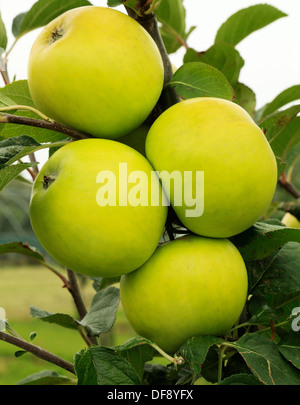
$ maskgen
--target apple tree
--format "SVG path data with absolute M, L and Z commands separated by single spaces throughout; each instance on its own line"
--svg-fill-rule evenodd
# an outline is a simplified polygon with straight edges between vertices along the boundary
M 225 21 L 216 33 L 214 43 L 207 49 L 192 49 L 187 43 L 194 26 L 187 31 L 183 0 L 108 0 L 104 13 L 118 17 L 113 11 L 118 6 L 122 7 L 122 24 L 113 19 L 101 23 L 110 26 L 110 37 L 101 42 L 101 35 L 82 43 L 74 22 L 71 71 L 67 72 L 64 48 L 49 66 L 43 47 L 36 48 L 27 80 L 10 79 L 9 60 L 16 42 L 30 31 L 47 26 L 65 13 L 80 14 L 86 5 L 91 13 L 84 23 L 93 26 L 93 1 L 73 0 L 65 2 L 38 0 L 28 11 L 16 16 L 11 27 L 15 42 L 8 45 L 7 28 L 0 18 L 1 73 L 3 82 L 0 92 L 0 192 L 12 182 L 29 182 L 33 192 L 30 217 L 34 230 L 51 257 L 30 244 L 15 240 L 0 245 L 0 254 L 19 254 L 34 260 L 60 278 L 66 290 L 73 297 L 78 314 L 76 318 L 65 312 L 53 313 L 31 304 L 30 316 L 73 330 L 83 336 L 82 350 L 75 354 L 72 363 L 33 343 L 34 334 L 27 341 L 13 329 L 13 319 L 0 307 L 0 340 L 18 347 L 18 356 L 26 351 L 65 370 L 61 375 L 49 369 L 29 376 L 18 384 L 142 385 L 300 385 L 300 180 L 300 124 L 299 115 L 300 84 L 287 88 L 261 108 L 257 108 L 255 92 L 239 79 L 245 63 L 236 46 L 250 34 L 287 15 L 269 4 L 258 4 L 238 11 Z M 148 171 L 151 163 L 157 171 L 185 162 L 187 171 L 195 149 L 204 151 L 199 160 L 208 162 L 204 172 L 223 163 L 228 155 L 236 176 L 226 178 L 225 166 L 213 189 L 208 201 L 216 216 L 204 228 L 184 219 L 172 202 L 168 207 L 159 207 L 142 217 L 139 205 L 115 217 L 115 213 L 92 219 L 93 231 L 84 232 L 80 210 L 94 216 L 93 207 L 84 200 L 90 194 L 96 202 L 96 172 L 98 161 L 113 171 L 126 155 L 135 169 Z M 113 330 L 121 299 L 138 333 L 121 345 L 111 346 L 102 339 L 103 334 Z M 195 135 L 181 139 L 175 129 L 190 126 L 190 115 L 185 122 L 184 107 L 204 103 L 203 122 L 197 122 L 197 135 L 208 124 L 209 136 L 195 142 Z M 228 146 L 226 138 L 241 115 L 238 130 L 245 136 L 248 126 L 258 135 L 244 147 L 235 147 L 238 137 Z M 94 288 L 94 296 L 89 309 L 84 304 L 78 281 L 80 272 Z M 63 23 L 45 37 L 48 44 L 58 43 L 66 33 Z M 183 64 L 175 69 L 169 57 L 180 49 L 184 50 Z M 67 185 L 80 177 L 82 194 L 72 195 Z M 49 150 L 49 158 L 40 171 L 37 162 L 38 151 Z M 72 219 L 79 225 L 53 246 L 56 233 L 65 234 Z M 87 57 L 85 71 L 74 58 L 78 50 Z M 198 295 L 204 295 L 208 284 L 211 292 L 202 307 Z M 234 231 L 225 234 L 220 231 L 223 221 Z M 166 322 L 151 324 L 156 315 L 161 313 Z M 101 225 L 105 227 L 107 239 L 98 240 Z M 44 201 L 47 190 L 54 190 L 52 200 Z M 221 123 L 224 132 L 216 137 L 217 122 Z M 69 162 L 63 176 L 59 172 L 63 162 Z M 112 58 L 112 49 L 117 49 L 118 60 Z M 217 110 L 207 108 L 212 103 L 221 107 Z M 43 229 L 52 227 L 52 233 L 43 233 Z M 93 183 L 85 176 L 92 172 Z M 58 176 L 64 179 L 59 190 Z M 127 270 L 118 270 L 122 261 Z M 253 219 L 245 220 L 254 209 Z M 138 62 L 145 68 L 137 72 Z M 70 194 L 70 199 L 63 209 L 64 201 Z M 197 272 L 191 279 L 189 269 Z M 96 271 L 100 262 L 103 273 Z M 212 153 L 207 154 L 213 140 Z M 206 246 L 203 255 L 199 246 Z M 45 74 L 49 79 L 44 88 Z M 227 107 L 232 115 L 224 114 Z M 92 70 L 101 66 L 103 71 Z

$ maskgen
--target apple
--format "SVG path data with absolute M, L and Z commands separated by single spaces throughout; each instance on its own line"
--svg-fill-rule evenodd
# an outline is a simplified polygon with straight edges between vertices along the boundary
M 85 6 L 67 11 L 45 26 L 34 42 L 29 56 L 28 67 L 28 83 L 32 98 L 38 109 L 51 118 L 59 122 L 90 134 L 96 137 L 114 139 L 126 134 L 141 125 L 152 110 L 159 98 L 162 90 L 164 75 L 162 59 L 154 41 L 145 29 L 131 17 L 119 11 L 107 7 Z
M 71 142 L 56 151 L 42 167 L 34 183 L 30 203 L 30 218 L 33 229 L 42 246 L 58 263 L 78 273 L 98 277 L 112 277 L 127 273 L 141 266 L 154 252 L 163 232 L 167 214 L 167 206 L 162 204 L 155 206 L 148 203 L 150 183 L 139 181 L 138 175 L 142 172 L 147 181 L 153 170 L 147 159 L 127 145 L 111 140 L 93 138 Z M 158 186 L 157 192 L 161 192 L 158 178 L 155 178 Z M 146 196 L 146 201 L 142 204 L 141 198 Z
M 264 134 L 244 109 L 235 103 L 223 99 L 202 97 L 185 100 L 176 104 L 161 114 L 151 127 L 146 140 L 146 156 L 157 172 L 179 173 L 183 179 L 189 172 L 193 179 L 184 183 L 183 189 L 172 187 L 166 193 L 178 217 L 184 226 L 196 234 L 210 237 L 227 238 L 242 232 L 251 226 L 262 216 L 272 201 L 277 182 L 277 166 L 274 154 Z M 202 209 L 192 210 L 190 205 L 201 201 Z
M 295 228 L 300 228 L 300 221 L 293 215 L 288 212 L 287 212 L 280 221 L 288 227 Z
M 125 144 L 131 147 L 136 150 L 144 156 L 146 157 L 145 148 L 145 144 L 147 135 L 150 128 L 150 124 L 146 123 L 144 123 L 129 133 L 117 139 L 117 141 Z
M 179 238 L 158 247 L 155 252 L 145 264 L 135 271 L 121 277 L 120 286 L 121 303 L 129 322 L 137 334 L 151 340 L 166 352 L 173 353 L 190 337 L 204 335 L 211 335 L 222 336 L 238 321 L 246 301 L 248 284 L 245 264 L 237 248 L 227 239 L 215 239 L 192 235 Z

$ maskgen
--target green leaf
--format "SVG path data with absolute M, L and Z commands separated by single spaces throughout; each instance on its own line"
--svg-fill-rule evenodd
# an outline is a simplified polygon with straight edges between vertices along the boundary
M 288 334 L 281 339 L 278 345 L 278 349 L 281 354 L 285 357 L 285 359 L 292 363 L 293 365 L 299 369 L 300 369 L 300 346 L 299 331 L 298 333 L 294 331 Z
M 17 358 L 22 356 L 28 352 L 24 350 L 18 350 L 20 351 L 16 351 L 14 354 L 16 358 L 17 356 Z
M 79 321 L 67 314 L 61 313 L 53 313 L 42 310 L 34 306 L 29 307 L 31 316 L 38 318 L 46 322 L 57 324 L 57 325 L 71 329 L 77 329 L 79 325 L 85 328 L 89 335 L 90 336 L 98 336 L 100 333 L 109 331 L 113 325 L 116 317 L 116 313 L 119 303 L 119 289 L 112 287 L 107 287 L 107 288 L 97 293 L 94 297 L 89 311 L 83 319 Z
M 0 255 L 2 254 L 13 253 L 21 254 L 27 256 L 48 268 L 53 272 L 59 274 L 57 270 L 63 270 L 63 267 L 55 263 L 55 265 L 46 261 L 42 253 L 36 248 L 32 246 L 29 246 L 28 243 L 18 242 L 8 242 L 10 243 L 6 243 L 0 244 Z
M 245 109 L 249 114 L 253 119 L 255 115 L 256 101 L 256 96 L 254 92 L 254 91 L 244 84 L 239 82 L 237 82 L 233 87 L 235 92 L 235 96 L 236 96 L 235 102 Z
M 95 347 L 91 347 L 87 350 L 83 350 L 75 355 L 75 362 L 74 366 L 78 380 L 78 385 L 139 385 L 140 381 L 139 377 L 133 368 L 127 360 L 121 357 L 112 349 L 100 346 Z
M 57 325 L 71 329 L 77 329 L 78 327 L 78 322 L 74 318 L 67 314 L 59 313 L 51 313 L 40 309 L 34 306 L 30 306 L 30 312 L 31 316 L 37 318 L 41 319 L 41 320 L 49 323 L 53 323 Z
M 0 123 L 0 137 L 5 138 L 9 138 L 23 135 L 27 135 L 33 138 L 38 143 L 54 142 L 65 139 L 67 137 L 59 132 L 18 124 L 6 124 Z M 30 94 L 27 80 L 19 80 L 21 81 L 16 81 L 0 89 L 0 107 L 5 107 L 19 105 L 23 105 L 36 108 Z M 33 118 L 42 119 L 34 113 L 29 111 L 20 110 L 16 111 L 9 111 L 10 114 L 14 113 L 18 115 Z
M 5 139 L 2 141 L 0 141 L 0 164 L 5 164 L 9 165 L 15 162 L 25 156 L 42 149 L 54 147 L 58 147 L 66 144 L 69 141 L 65 141 L 43 144 L 37 142 L 32 138 L 26 135 L 19 135 L 21 136 L 10 138 Z
M 277 220 L 270 220 L 263 222 L 257 222 L 250 228 L 236 237 L 231 238 L 233 242 L 237 246 L 245 261 L 261 260 L 269 256 L 290 241 L 292 241 L 300 243 L 300 229 L 290 228 L 284 226 Z
M 193 62 L 200 62 L 205 63 L 214 67 L 223 73 L 231 84 L 235 84 L 238 80 L 240 72 L 244 64 L 244 61 L 237 50 L 229 44 L 225 43 L 216 43 L 204 52 L 197 52 L 189 48 L 184 59 L 184 63 Z
M 63 1 L 57 0 L 40 0 L 35 3 L 27 13 L 23 13 L 22 18 L 20 15 L 16 16 L 17 20 L 13 22 L 14 29 L 13 33 L 15 37 L 19 37 L 30 31 L 43 26 L 47 24 L 55 18 L 68 10 L 78 7 L 90 5 L 92 4 L 86 0 L 67 0 Z
M 132 338 L 123 343 L 122 345 L 114 346 L 113 349 L 117 351 L 127 351 L 135 347 L 145 345 L 151 345 L 153 342 L 146 338 L 140 336 L 136 336 Z
M 257 287 L 265 293 L 269 293 L 274 294 L 284 292 L 285 294 L 298 293 L 300 294 L 300 274 L 299 270 L 300 266 L 300 243 L 292 242 L 288 242 L 282 247 L 277 255 L 273 259 L 267 268 L 266 267 L 260 277 L 260 282 Z M 300 236 L 300 228 L 298 230 Z
M 201 62 L 189 62 L 180 67 L 174 74 L 171 80 L 167 85 L 175 87 L 178 95 L 184 99 L 199 97 L 214 97 L 223 98 L 229 100 L 234 100 L 234 93 L 233 89 L 224 75 L 217 69 Z
M 265 133 L 268 140 L 271 145 L 281 133 L 297 115 L 300 111 L 300 105 L 297 105 L 271 115 L 259 122 L 259 125 Z
M 192 31 L 195 27 L 191 27 L 190 31 L 186 32 L 186 12 L 182 0 L 163 0 L 160 4 L 155 13 L 158 20 L 161 25 L 160 28 L 160 32 L 168 54 L 171 54 L 177 51 L 186 41 L 188 37 Z
M 144 372 L 144 366 L 146 362 L 152 360 L 156 352 L 156 351 L 151 345 L 150 347 L 151 342 L 147 339 L 142 337 L 137 336 L 130 339 L 123 344 L 118 346 L 114 346 L 113 348 L 118 354 L 126 359 L 133 367 L 141 380 Z
M 6 49 L 8 40 L 7 38 L 6 29 L 0 13 L 0 48 Z
M 62 375 L 54 371 L 46 370 L 44 370 L 37 373 L 35 373 L 19 381 L 16 385 L 64 385 L 75 384 L 75 380 Z
M 235 374 L 229 377 L 225 378 L 220 382 L 219 381 L 218 385 L 262 385 L 254 376 L 250 374 L 245 374 L 241 373 L 239 374 Z
M 107 287 L 120 281 L 120 276 L 115 276 L 117 277 L 90 277 L 91 280 L 93 280 L 93 284 L 92 285 L 94 289 L 94 290 L 98 292 Z
M 24 105 L 32 107 L 36 107 L 35 106 L 30 94 L 27 80 L 20 80 L 11 83 L 4 87 L 0 91 L 0 106 L 4 107 L 18 105 Z
M 274 137 L 270 144 L 275 155 L 280 157 L 284 159 L 289 151 L 296 145 L 300 142 L 300 117 L 294 117 L 288 124 L 287 126 L 280 131 L 276 137 Z
M 258 324 L 270 326 L 271 318 L 275 322 L 283 321 L 284 311 L 282 308 L 273 308 L 263 295 L 253 295 L 249 301 L 247 307 L 250 317 L 247 322 L 255 324 Z
M 15 253 L 23 254 L 27 256 L 40 262 L 44 261 L 43 255 L 34 247 L 32 247 L 25 243 L 19 242 L 10 242 L 8 243 L 0 244 L 0 254 Z
M 107 6 L 110 7 L 116 7 L 123 4 L 123 1 L 121 0 L 107 0 Z
M 0 164 L 10 164 L 14 161 L 20 159 L 21 157 L 26 155 L 35 149 L 35 147 L 41 145 L 33 139 L 25 135 L 18 137 L 14 138 L 10 138 L 0 141 Z M 24 151 L 24 149 L 29 151 L 25 155 L 19 156 L 20 152 Z M 16 160 L 13 158 L 17 156 Z
M 288 150 L 286 155 L 284 156 L 286 164 L 287 169 L 286 172 L 286 178 L 289 182 L 292 179 L 294 172 L 297 167 L 297 163 L 299 163 L 300 157 L 300 141 L 298 144 L 294 146 L 289 150 Z M 296 177 L 298 177 L 297 170 L 296 172 Z
M 261 120 L 263 118 L 267 117 L 267 116 L 272 114 L 284 106 L 292 102 L 300 99 L 300 85 L 295 85 L 285 90 L 276 96 L 273 101 L 267 104 L 261 109 L 258 112 L 258 114 L 257 119 Z
M 80 322 L 81 325 L 86 328 L 90 336 L 97 336 L 103 332 L 108 332 L 112 327 L 114 323 L 116 318 L 116 314 L 119 304 L 120 298 L 119 289 L 113 286 L 109 286 L 95 294 L 92 301 L 91 307 L 89 311 L 86 315 Z
M 187 342 L 180 347 L 179 350 L 180 355 L 187 361 L 190 367 L 196 374 L 201 374 L 202 366 L 206 358 L 209 348 L 217 344 L 221 344 L 222 340 L 217 337 L 213 336 L 200 336 L 198 337 L 193 337 L 187 340 Z
M 0 191 L 1 191 L 16 177 L 22 172 L 28 168 L 35 166 L 37 163 L 33 162 L 31 163 L 23 163 L 11 165 L 9 166 L 4 164 L 0 164 Z
M 35 332 L 31 332 L 30 335 L 30 341 L 33 341 L 37 335 L 37 333 Z
M 252 373 L 261 382 L 266 385 L 300 385 L 300 373 L 282 357 L 275 344 L 266 337 L 255 334 L 249 334 L 244 335 L 236 342 L 229 344 L 232 346 L 241 354 Z
M 23 12 L 19 14 L 13 19 L 12 28 L 12 32 L 15 37 L 17 37 L 19 32 L 20 32 L 20 28 L 25 15 L 26 15 L 26 12 Z
M 258 4 L 238 11 L 229 18 L 219 29 L 216 35 L 215 42 L 226 42 L 234 46 L 241 42 L 245 38 L 255 31 L 260 29 L 280 18 L 287 16 L 287 14 L 268 4 Z

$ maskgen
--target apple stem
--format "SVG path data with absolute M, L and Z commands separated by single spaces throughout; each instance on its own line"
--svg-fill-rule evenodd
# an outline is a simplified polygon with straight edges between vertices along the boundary
M 0 112 L 6 111 L 17 110 L 27 110 L 33 112 L 38 115 L 43 119 L 47 121 L 53 122 L 53 120 L 48 117 L 44 114 L 35 108 L 30 106 L 22 105 L 11 105 L 13 106 L 2 107 L 0 108 Z
M 227 345 L 222 345 L 219 350 L 218 363 L 218 384 L 222 379 L 223 362 L 223 358 L 225 351 L 228 347 Z
M 164 351 L 156 344 L 152 342 L 148 344 L 152 345 L 151 346 L 165 358 L 171 362 L 177 365 L 180 365 L 184 363 L 184 361 L 183 357 L 179 356 L 180 357 L 173 357 L 169 355 Z

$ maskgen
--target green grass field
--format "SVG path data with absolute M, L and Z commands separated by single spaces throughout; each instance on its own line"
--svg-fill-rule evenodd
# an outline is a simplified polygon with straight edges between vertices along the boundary
M 62 281 L 50 271 L 43 267 L 32 266 L 12 267 L 0 267 L 0 306 L 5 309 L 7 319 L 12 328 L 20 334 L 24 339 L 29 341 L 30 333 L 37 332 L 33 343 L 69 361 L 73 360 L 74 354 L 87 346 L 77 331 L 64 328 L 57 325 L 47 323 L 30 316 L 29 309 L 31 305 L 50 312 L 59 312 L 68 313 L 77 319 L 77 313 L 70 294 L 62 285 Z M 0 340 L 0 385 L 14 385 L 19 381 L 29 375 L 45 369 L 59 372 L 61 374 L 71 377 L 71 374 L 52 364 L 37 358 L 29 353 L 16 357 L 15 352 L 19 349 Z M 120 344 L 134 335 L 120 307 L 118 312 L 116 322 L 109 335 L 110 346 Z M 82 291 L 85 302 L 88 308 L 95 292 L 91 282 L 82 287 Z

